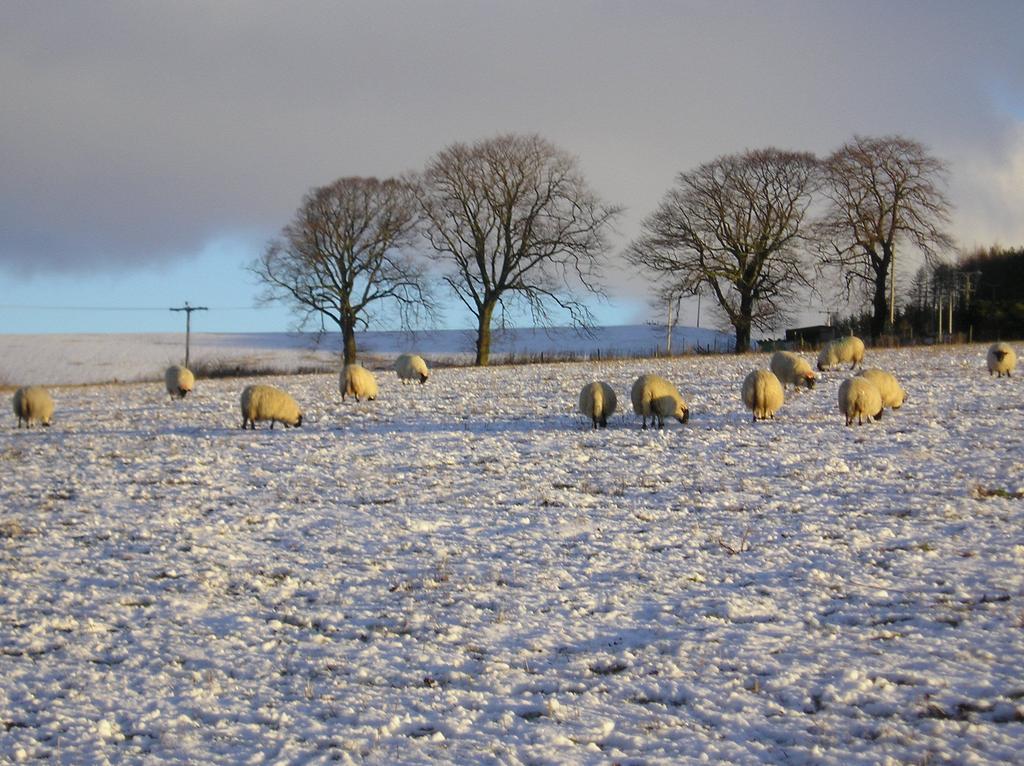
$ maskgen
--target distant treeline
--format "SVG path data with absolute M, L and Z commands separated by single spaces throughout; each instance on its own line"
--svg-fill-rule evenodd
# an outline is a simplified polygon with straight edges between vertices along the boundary
M 1010 249 L 995 246 L 966 254 L 955 264 L 939 264 L 919 269 L 907 294 L 905 303 L 896 313 L 896 335 L 904 339 L 970 339 L 981 341 L 1024 338 L 1024 247 Z M 840 331 L 867 335 L 870 322 L 870 313 L 845 318 L 837 323 Z
M 974 328 L 975 337 L 984 340 L 1011 338 L 1024 338 L 1024 247 L 1008 250 L 993 246 L 987 250 L 975 252 L 960 262 L 959 268 L 961 272 L 978 274 L 977 285 L 970 300 L 960 302 L 957 308 L 964 324 Z

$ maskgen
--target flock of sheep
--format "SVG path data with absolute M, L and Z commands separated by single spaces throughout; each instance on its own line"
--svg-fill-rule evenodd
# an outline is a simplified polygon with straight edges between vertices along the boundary
M 785 386 L 813 388 L 818 378 L 806 359 L 793 352 L 779 351 L 772 355 L 769 369 L 756 369 L 747 375 L 741 386 L 741 398 L 755 420 L 772 418 L 784 402 Z M 858 374 L 843 381 L 838 391 L 838 405 L 847 425 L 881 418 L 885 408 L 898 409 L 906 400 L 906 393 L 892 374 L 879 369 L 861 369 Z M 662 429 L 666 417 L 674 417 L 681 423 L 687 423 L 689 412 L 685 402 L 674 386 L 661 376 L 641 375 L 631 387 L 631 400 L 634 412 L 642 417 L 642 428 L 648 428 L 648 419 Z M 608 418 L 617 410 L 617 397 L 612 387 L 604 381 L 594 381 L 584 386 L 579 395 L 579 411 L 591 420 L 593 428 L 606 427 Z M 861 339 L 851 336 L 830 341 L 819 353 L 817 364 L 819 371 L 829 370 L 840 364 L 849 363 L 853 369 L 862 363 L 866 350 Z M 1016 354 L 1008 344 L 1000 342 L 992 345 L 987 354 L 987 364 L 990 375 L 1010 376 L 1017 363 Z
M 771 356 L 770 369 L 756 369 L 746 376 L 741 388 L 741 398 L 755 420 L 772 418 L 782 405 L 786 386 L 813 388 L 817 377 L 807 360 L 794 352 L 780 351 Z M 880 419 L 886 407 L 897 409 L 905 402 L 906 394 L 894 376 L 880 369 L 862 369 L 858 374 L 845 380 L 839 388 L 838 403 L 847 425 Z M 672 417 L 682 423 L 688 422 L 689 410 L 677 387 L 661 376 L 646 373 L 637 379 L 630 390 L 633 411 L 642 418 L 642 428 L 664 427 L 665 418 Z M 242 429 L 255 428 L 258 421 L 280 422 L 287 427 L 301 427 L 303 417 L 300 407 L 288 393 L 271 386 L 256 384 L 245 387 L 241 395 Z M 50 425 L 54 410 L 54 401 L 46 390 L 38 385 L 18 388 L 13 397 L 13 407 L 19 427 L 35 424 Z M 613 388 L 605 381 L 594 381 L 584 386 L 579 395 L 579 411 L 592 420 L 593 428 L 606 427 L 608 418 L 617 410 L 617 398 Z M 852 369 L 862 363 L 866 349 L 861 339 L 851 336 L 831 341 L 821 350 L 816 363 L 820 372 L 841 364 L 850 363 Z M 349 396 L 373 401 L 379 393 L 375 376 L 360 364 L 344 365 L 338 381 L 343 402 Z M 992 344 L 987 353 L 987 365 L 990 375 L 1010 376 L 1017 363 L 1016 353 L 1007 343 Z M 395 371 L 403 384 L 416 381 L 425 384 L 431 373 L 421 356 L 404 353 L 395 361 Z M 176 365 L 165 370 L 165 385 L 169 396 L 183 398 L 194 388 L 194 375 L 187 368 Z

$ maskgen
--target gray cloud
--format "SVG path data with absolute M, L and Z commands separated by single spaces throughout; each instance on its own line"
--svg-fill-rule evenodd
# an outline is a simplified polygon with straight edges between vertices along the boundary
M 596 188 L 630 210 L 620 229 L 627 240 L 678 173 L 723 153 L 769 144 L 826 153 L 853 134 L 902 133 L 920 139 L 952 164 L 952 197 L 964 211 L 965 237 L 1024 241 L 1018 197 L 990 193 L 989 183 L 1007 187 L 1006 168 L 1022 167 L 1024 108 L 1024 3 L 1007 2 L 624 2 L 495 3 L 467 2 L 294 3 L 7 3 L 0 12 L 0 174 L 0 263 L 13 271 L 141 268 L 160 259 L 188 257 L 219 236 L 266 239 L 285 223 L 308 188 L 342 175 L 390 175 L 421 167 L 430 155 L 453 140 L 471 140 L 505 131 L 536 131 L 576 154 Z

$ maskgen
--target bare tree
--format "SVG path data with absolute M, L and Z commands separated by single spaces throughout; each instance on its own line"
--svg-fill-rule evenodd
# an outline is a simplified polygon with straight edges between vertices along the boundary
M 599 295 L 600 260 L 607 248 L 606 233 L 620 209 L 601 202 L 585 183 L 575 158 L 536 135 L 509 134 L 471 144 L 457 143 L 442 150 L 429 163 L 422 177 L 421 203 L 428 222 L 427 237 L 435 250 L 448 265 L 444 280 L 477 320 L 476 365 L 483 366 L 489 362 L 491 327 L 496 308 L 504 316 L 510 302 L 526 303 L 536 324 L 550 324 L 551 308 L 566 310 L 572 323 L 585 326 L 593 319 L 589 310 L 574 292 L 578 287 Z
M 263 299 L 290 302 L 300 318 L 300 328 L 312 318 L 319 318 L 321 331 L 328 320 L 338 326 L 343 338 L 343 359 L 346 364 L 357 360 L 355 333 L 358 327 L 366 327 L 377 310 L 388 307 L 397 312 L 403 328 L 408 328 L 425 315 L 433 314 L 434 306 L 422 268 L 409 249 L 417 241 L 420 216 L 416 194 L 405 181 L 352 177 L 342 178 L 307 193 L 293 219 L 250 268 L 267 287 Z
M 804 221 L 818 182 L 818 163 L 811 154 L 765 149 L 724 156 L 680 175 L 655 212 L 643 222 L 642 234 L 628 249 L 626 259 L 662 283 L 661 290 L 669 288 L 696 295 L 705 285 L 735 331 L 737 354 L 749 350 L 752 329 L 771 329 L 784 319 L 798 286 L 810 284 L 803 261 Z
M 947 171 L 944 163 L 930 155 L 921 143 L 899 136 L 872 138 L 856 136 L 824 161 L 826 208 L 818 227 L 824 261 L 838 267 L 844 278 L 847 296 L 857 289 L 867 292 L 871 299 L 872 313 L 870 335 L 874 341 L 882 335 L 887 322 L 892 326 L 895 310 L 895 264 L 897 248 L 903 244 L 914 246 L 929 260 L 952 244 L 951 239 L 943 229 L 949 221 L 950 205 L 942 190 Z

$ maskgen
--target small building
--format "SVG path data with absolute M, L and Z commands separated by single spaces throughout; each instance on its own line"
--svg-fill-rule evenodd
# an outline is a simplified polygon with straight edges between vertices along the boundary
M 786 329 L 786 339 L 787 343 L 800 347 L 811 346 L 815 347 L 820 346 L 836 337 L 835 327 L 828 325 L 819 325 L 806 327 Z

